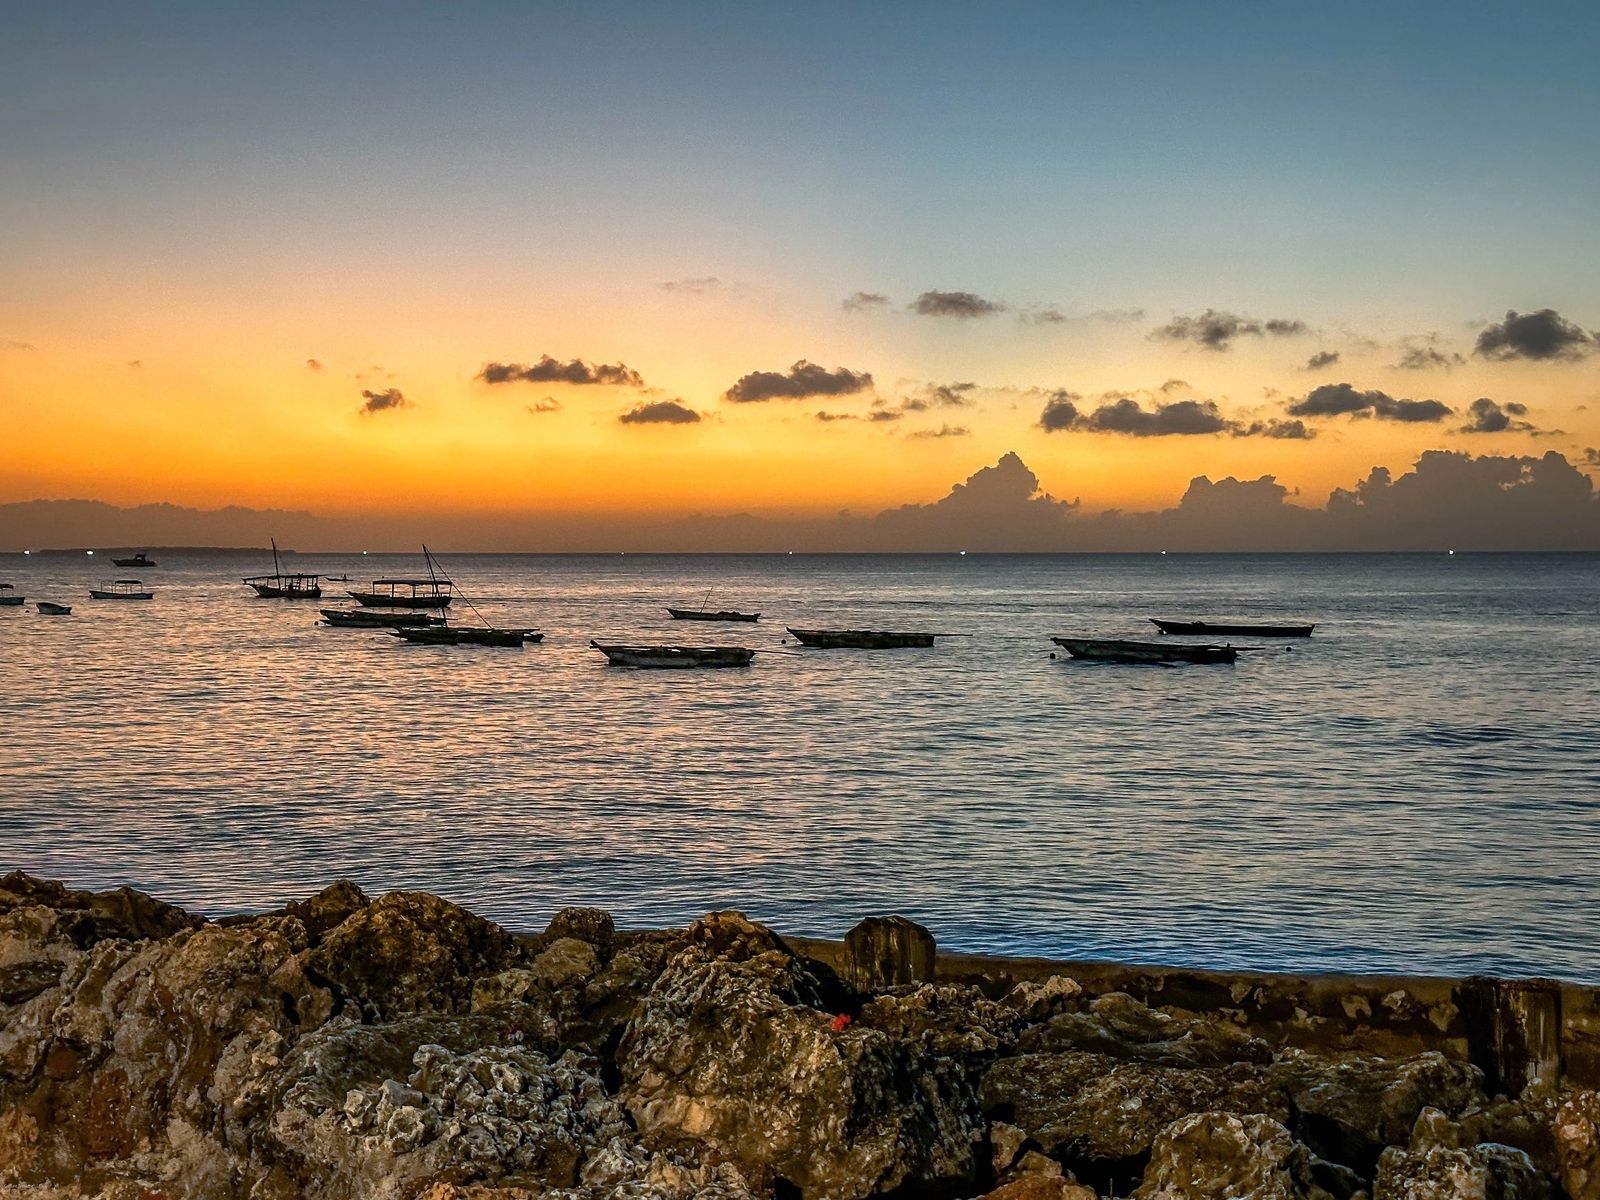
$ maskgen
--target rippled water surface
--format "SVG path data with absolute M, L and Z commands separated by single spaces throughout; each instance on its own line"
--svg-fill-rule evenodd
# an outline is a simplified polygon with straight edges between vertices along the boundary
M 546 643 L 519 650 L 407 646 L 383 634 L 318 627 L 316 604 L 253 600 L 238 577 L 264 569 L 259 556 L 169 553 L 142 575 L 158 592 L 152 603 L 90 602 L 87 587 L 117 572 L 100 556 L 0 556 L 0 576 L 30 598 L 26 610 L 0 609 L 0 862 L 89 887 L 128 883 L 211 914 L 278 904 L 343 875 L 371 890 L 425 887 L 515 927 L 536 927 L 564 903 L 601 904 L 630 926 L 676 923 L 714 907 L 740 907 L 788 931 L 838 935 L 865 914 L 901 911 L 930 926 L 946 947 L 1214 966 L 1461 973 L 1482 970 L 1600 980 L 1593 916 L 1600 903 L 1600 558 L 1593 556 L 618 557 L 458 556 L 446 566 L 492 620 L 544 628 Z M 1145 636 L 1147 614 L 1317 620 L 1312 641 L 1272 644 L 1229 667 L 1136 668 L 1052 661 L 1050 635 Z M 609 669 L 586 642 L 591 637 L 738 642 L 761 650 L 748 671 L 642 672 Z M 808 652 L 782 644 L 785 624 L 961 631 L 933 650 Z M 297 556 L 294 567 L 364 578 L 421 569 L 414 558 Z M 760 609 L 758 627 L 670 623 L 663 604 L 698 605 L 710 588 L 712 605 Z M 70 619 L 37 616 L 34 598 L 74 603 Z

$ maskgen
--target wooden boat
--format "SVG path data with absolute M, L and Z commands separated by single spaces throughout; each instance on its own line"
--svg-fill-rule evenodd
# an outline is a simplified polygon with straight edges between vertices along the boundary
M 819 630 L 788 627 L 788 631 L 804 646 L 825 649 L 845 648 L 858 649 L 922 648 L 934 646 L 936 637 L 954 635 L 935 633 L 852 630 Z
M 48 601 L 40 601 L 35 605 L 40 614 L 53 616 L 70 615 L 72 611 L 71 606 Z
M 0 606 L 15 606 L 20 607 L 25 602 L 25 597 L 16 592 L 13 585 L 0 583 Z
M 108 587 L 101 589 L 90 589 L 90 598 L 102 600 L 149 600 L 153 598 L 153 591 L 149 590 L 138 580 L 115 580 Z
M 274 562 L 274 574 L 245 578 L 243 582 L 255 590 L 260 598 L 306 599 L 320 598 L 322 594 L 318 574 L 286 573 L 282 571 L 275 539 L 271 539 Z
M 681 609 L 668 607 L 667 611 L 672 619 L 679 620 L 725 622 L 756 622 L 761 617 L 759 613 L 746 613 L 730 610 L 722 610 L 714 611 Z
M 603 644 L 591 639 L 590 645 L 604 654 L 610 665 L 646 669 L 671 669 L 745 667 L 750 665 L 755 653 L 754 649 L 726 646 L 710 647 L 625 645 L 621 644 Z
M 1296 624 L 1284 625 L 1241 623 L 1212 623 L 1201 621 L 1179 621 L 1148 618 L 1163 634 L 1180 635 L 1282 637 L 1310 637 L 1315 624 Z
M 542 642 L 543 632 L 525 629 L 501 629 L 440 625 L 438 626 L 393 628 L 387 631 L 411 644 L 438 645 L 470 645 L 504 647 L 519 647 L 525 644 Z
M 123 558 L 112 558 L 112 564 L 121 567 L 145 568 L 154 567 L 158 564 L 149 559 L 146 553 L 142 551 L 135 556 Z
M 1102 662 L 1133 664 L 1216 663 L 1234 663 L 1239 652 L 1231 646 L 1172 643 L 1154 643 L 1108 639 L 1081 639 L 1056 637 L 1051 640 L 1074 658 Z
M 406 608 L 421 609 L 449 607 L 453 599 L 453 586 L 450 582 L 433 579 L 381 579 L 373 581 L 369 590 L 348 592 L 360 605 L 371 607 Z
M 418 611 L 403 611 L 395 612 L 371 609 L 356 608 L 352 609 L 320 609 L 324 623 L 332 627 L 373 629 L 380 628 L 438 626 L 444 623 L 445 618 Z

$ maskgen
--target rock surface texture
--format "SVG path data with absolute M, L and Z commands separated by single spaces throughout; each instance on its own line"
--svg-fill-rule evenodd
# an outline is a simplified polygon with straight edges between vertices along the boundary
M 836 972 L 739 913 L 712 913 L 681 930 L 623 933 L 598 909 L 563 909 L 543 933 L 522 938 L 435 896 L 407 891 L 371 898 L 346 882 L 259 916 L 208 921 L 127 889 L 96 895 L 16 874 L 0 879 L 0 1197 L 4 1200 L 729 1200 L 1093 1200 L 1100 1195 L 1169 1200 L 1600 1200 L 1600 1096 L 1540 1069 L 1518 1095 L 1490 1094 L 1478 1045 L 1393 1053 L 1395 1005 L 1370 1018 L 1388 1024 L 1363 1046 L 1349 1028 L 1319 1047 L 1302 1035 L 1315 1026 L 1288 1012 L 1273 1034 L 1226 1005 L 1195 1011 L 1039 973 L 1021 983 L 941 979 L 927 931 L 897 917 L 862 923 Z

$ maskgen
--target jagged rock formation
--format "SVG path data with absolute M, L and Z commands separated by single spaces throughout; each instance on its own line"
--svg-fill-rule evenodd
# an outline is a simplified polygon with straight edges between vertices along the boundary
M 434 896 L 406 891 L 371 899 L 344 883 L 266 914 L 210 922 L 128 890 L 92 895 L 14 874 L 0 881 L 0 1196 L 8 1200 L 784 1200 L 914 1199 L 1079 1200 L 1130 1194 L 1141 1200 L 1600 1200 L 1600 1094 L 1540 1074 L 1517 1095 L 1492 1095 L 1465 1053 L 1389 1052 L 1398 997 L 1370 1045 L 1353 1048 L 1348 1030 L 1320 1048 L 1288 1044 L 1226 1005 L 1202 1012 L 1145 1002 L 1061 976 L 990 988 L 939 980 L 926 932 L 897 919 L 864 927 L 842 976 L 739 913 L 713 913 L 681 930 L 620 934 L 599 910 L 564 909 L 542 934 L 521 938 Z M 1448 1021 L 1436 1004 L 1416 1018 Z

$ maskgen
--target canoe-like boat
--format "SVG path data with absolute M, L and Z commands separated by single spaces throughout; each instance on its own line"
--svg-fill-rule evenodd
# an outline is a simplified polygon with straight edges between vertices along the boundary
M 36 604 L 37 611 L 43 615 L 61 616 L 71 614 L 72 610 L 70 606 L 48 601 L 41 601 Z
M 603 644 L 591 639 L 590 645 L 604 654 L 610 665 L 646 669 L 670 669 L 744 667 L 749 666 L 755 654 L 754 649 L 726 646 L 706 647 Z
M 392 635 L 411 644 L 434 645 L 469 645 L 503 647 L 519 647 L 525 644 L 542 642 L 543 632 L 524 629 L 507 630 L 475 627 L 458 627 L 438 625 L 422 627 L 399 627 L 388 630 Z
M 854 630 L 819 630 L 788 627 L 788 631 L 804 646 L 823 649 L 865 649 L 924 648 L 933 646 L 937 637 L 950 635 L 936 633 Z
M 705 610 L 691 610 L 668 607 L 667 611 L 672 619 L 680 620 L 720 622 L 757 622 L 760 617 L 760 613 L 746 613 L 730 610 L 709 611 Z
M 115 580 L 108 587 L 101 589 L 90 589 L 90 598 L 100 600 L 152 600 L 154 593 L 146 588 L 140 580 Z
M 1176 643 L 1154 643 L 1108 639 L 1081 639 L 1056 637 L 1051 640 L 1074 658 L 1092 661 L 1133 664 L 1216 663 L 1234 663 L 1238 652 L 1234 647 L 1223 645 L 1203 645 Z
M 24 603 L 25 597 L 15 591 L 14 586 L 10 584 L 0 584 L 0 606 L 13 607 L 21 607 Z
M 319 599 L 322 594 L 318 575 L 298 572 L 286 573 L 282 571 L 275 539 L 272 539 L 272 552 L 274 560 L 274 570 L 272 574 L 246 578 L 242 581 L 254 590 L 260 598 L 302 599 Z
M 418 611 L 385 611 L 377 609 L 325 609 L 319 610 L 324 619 L 324 623 L 332 627 L 370 629 L 408 627 L 438 626 L 444 623 L 445 618 Z
M 449 607 L 453 599 L 453 586 L 449 581 L 433 579 L 379 579 L 372 582 L 369 590 L 348 592 L 361 606 L 372 607 L 425 609 Z
M 1222 636 L 1293 637 L 1310 637 L 1315 624 L 1289 624 L 1285 625 L 1242 623 L 1213 623 L 1202 621 L 1182 621 L 1148 618 L 1163 634 L 1180 635 Z
M 134 556 L 122 558 L 112 558 L 112 564 L 120 567 L 146 568 L 158 566 L 155 562 L 149 558 L 145 552 L 141 552 Z

